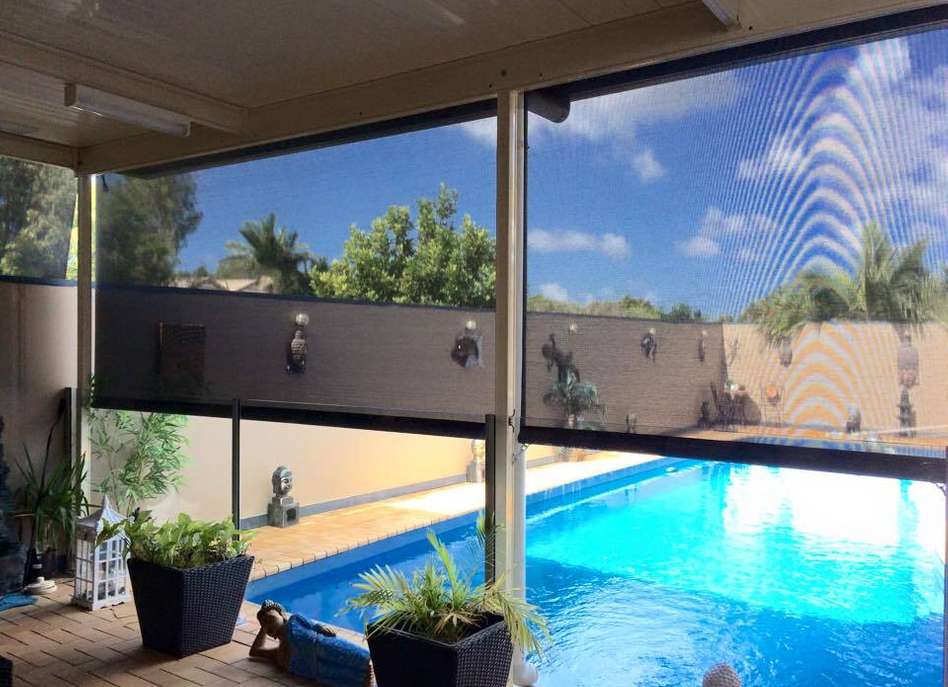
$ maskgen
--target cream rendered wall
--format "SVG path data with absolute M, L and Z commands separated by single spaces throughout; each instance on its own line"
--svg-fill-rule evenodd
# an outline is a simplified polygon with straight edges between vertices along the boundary
M 74 287 L 31 284 L 0 281 L 0 414 L 5 420 L 4 440 L 7 460 L 11 463 L 23 459 L 22 444 L 26 443 L 35 461 L 42 458 L 49 427 L 55 419 L 58 400 L 63 388 L 76 385 L 76 292 Z M 22 480 L 14 467 L 9 474 L 8 485 L 14 490 Z M 57 431 L 54 437 L 53 454 L 62 450 L 62 432 Z
M 280 464 L 288 466 L 295 475 L 294 496 L 301 505 L 306 506 L 444 480 L 459 480 L 464 474 L 471 455 L 469 440 L 371 431 L 245 421 L 241 425 L 241 515 L 245 518 L 264 514 L 271 495 L 271 473 Z M 201 519 L 218 519 L 229 517 L 231 510 L 230 462 L 231 428 L 229 419 L 191 417 L 187 428 L 189 463 L 184 475 L 185 482 L 180 490 L 154 505 L 153 509 L 158 517 L 173 517 L 180 511 Z

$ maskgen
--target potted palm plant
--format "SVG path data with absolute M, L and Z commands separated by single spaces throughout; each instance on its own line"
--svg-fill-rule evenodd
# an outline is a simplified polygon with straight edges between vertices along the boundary
M 428 539 L 436 555 L 410 576 L 386 566 L 379 566 L 361 575 L 355 587 L 362 592 L 349 600 L 345 610 L 355 609 L 371 615 L 366 632 L 375 675 L 379 687 L 504 687 L 507 683 L 514 646 L 525 652 L 542 650 L 539 635 L 547 635 L 546 625 L 536 608 L 504 588 L 503 580 L 474 584 L 475 572 L 461 573 L 453 556 L 433 532 L 429 532 Z M 478 549 L 483 550 L 487 536 L 482 522 L 478 522 Z
M 226 644 L 231 640 L 253 563 L 253 557 L 246 554 L 249 543 L 248 533 L 237 530 L 229 519 L 218 522 L 200 522 L 181 513 L 177 520 L 159 525 L 149 516 L 133 516 L 121 522 L 105 526 L 99 536 L 99 543 L 122 533 L 129 558 L 127 562 L 143 643 L 147 647 L 181 657 Z

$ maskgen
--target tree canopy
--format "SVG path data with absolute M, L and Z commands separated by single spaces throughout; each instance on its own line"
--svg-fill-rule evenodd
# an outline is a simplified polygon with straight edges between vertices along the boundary
M 64 278 L 76 199 L 76 188 L 74 174 L 66 169 L 8 158 L 0 156 L 0 274 L 47 278 Z
M 839 269 L 830 270 L 814 269 L 804 271 L 793 281 L 747 307 L 742 316 L 743 321 L 754 322 L 769 341 L 776 342 L 793 335 L 807 322 L 824 322 L 832 320 L 865 320 L 917 325 L 937 318 L 944 305 L 943 289 L 925 265 L 926 242 L 922 240 L 903 248 L 896 248 L 879 226 L 872 224 L 864 228 L 859 262 L 854 273 Z
M 174 278 L 179 252 L 188 238 L 197 228 L 202 216 L 196 205 L 196 182 L 190 174 L 180 174 L 151 179 L 124 177 L 110 181 L 97 200 L 97 260 L 98 280 L 107 283 L 170 285 Z
M 231 253 L 219 262 L 217 276 L 223 278 L 242 276 L 253 277 L 268 275 L 273 279 L 274 287 L 278 293 L 301 295 L 309 292 L 309 281 L 307 272 L 314 259 L 303 244 L 298 243 L 298 232 L 277 226 L 275 214 L 271 213 L 259 221 L 248 221 L 239 229 L 244 242 L 229 242 L 225 245 Z
M 309 273 L 312 293 L 318 296 L 384 302 L 442 305 L 461 307 L 492 307 L 494 303 L 495 269 L 495 243 L 484 226 L 479 225 L 468 215 L 463 215 L 459 228 L 455 224 L 459 193 L 442 184 L 435 199 L 419 199 L 414 219 L 408 206 L 390 206 L 385 214 L 373 220 L 368 231 L 352 226 L 341 257 L 330 262 L 317 260 Z
M 649 300 L 626 295 L 616 300 L 608 301 L 593 301 L 583 304 L 570 301 L 556 300 L 540 295 L 533 295 L 528 297 L 526 307 L 529 312 L 552 312 L 647 319 L 660 319 L 664 316 L 662 310 L 654 305 Z

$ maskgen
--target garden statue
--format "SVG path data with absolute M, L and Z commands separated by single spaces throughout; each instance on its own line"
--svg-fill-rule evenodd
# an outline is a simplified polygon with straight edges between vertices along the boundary
M 898 379 L 900 386 L 906 389 L 910 389 L 918 383 L 919 361 L 919 355 L 918 351 L 912 344 L 911 334 L 904 333 L 897 355 Z
M 332 629 L 297 614 L 289 615 L 279 603 L 267 600 L 263 602 L 257 614 L 260 629 L 249 651 L 251 657 L 271 661 L 283 670 L 297 677 L 316 682 L 325 687 L 370 687 L 372 680 L 369 652 L 364 647 L 337 636 Z M 270 648 L 265 647 L 268 637 L 277 640 L 278 646 Z
M 898 405 L 899 413 L 898 417 L 901 430 L 900 435 L 904 437 L 913 435 L 912 429 L 915 425 L 915 412 L 910 399 L 908 388 L 903 387 Z
M 454 347 L 451 353 L 451 358 L 459 365 L 464 368 L 483 367 L 483 363 L 481 358 L 483 336 L 476 334 L 476 322 L 471 320 L 466 323 L 464 332 L 460 334 L 456 337 Z
M 466 476 L 468 482 L 478 483 L 483 482 L 485 478 L 486 452 L 485 441 L 477 439 L 472 439 L 470 443 L 471 453 L 471 461 L 467 464 Z
M 656 336 L 656 332 L 654 328 L 650 328 L 646 334 L 641 340 L 640 345 L 642 351 L 646 358 L 655 361 L 658 346 Z
M 299 506 L 293 497 L 289 495 L 293 485 L 293 473 L 286 467 L 281 465 L 272 472 L 271 480 L 273 491 L 273 496 L 268 507 L 268 518 L 270 526 L 281 527 L 286 527 L 296 524 L 299 518 Z
M 850 406 L 848 409 L 848 414 L 846 424 L 846 433 L 851 434 L 859 432 L 861 429 L 861 412 L 859 408 L 855 406 Z
M 307 341 L 305 335 L 304 330 L 309 321 L 309 316 L 304 313 L 298 313 L 295 319 L 296 327 L 294 335 L 288 346 L 286 371 L 293 374 L 302 374 L 305 370 L 307 358 Z
M 545 344 L 541 348 L 541 352 L 546 361 L 546 367 L 549 372 L 555 365 L 557 369 L 557 382 L 563 384 L 568 384 L 580 382 L 580 374 L 573 362 L 573 352 L 565 353 L 556 346 L 555 336 L 551 333 L 549 337 L 549 343 Z
M 712 667 L 705 675 L 702 682 L 702 687 L 741 687 L 742 683 L 739 677 L 731 666 L 727 664 L 719 664 Z

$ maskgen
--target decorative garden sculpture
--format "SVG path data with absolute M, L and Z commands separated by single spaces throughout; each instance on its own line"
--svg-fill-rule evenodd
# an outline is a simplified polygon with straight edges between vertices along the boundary
M 289 615 L 279 603 L 267 600 L 263 602 L 257 614 L 260 629 L 249 651 L 251 657 L 271 661 L 283 670 L 299 678 L 315 681 L 326 687 L 368 687 L 371 683 L 370 659 L 368 649 L 337 636 L 332 629 L 297 614 Z M 277 640 L 278 646 L 270 648 L 265 647 L 268 637 Z
M 302 374 L 305 370 L 307 359 L 307 350 L 308 346 L 305 334 L 305 328 L 309 322 L 309 316 L 304 313 L 298 313 L 295 319 L 296 327 L 294 335 L 288 346 L 286 371 L 291 374 Z
M 293 474 L 287 467 L 281 465 L 272 472 L 271 480 L 273 491 L 273 496 L 268 507 L 268 518 L 270 526 L 281 527 L 286 527 L 296 524 L 299 519 L 299 506 L 293 497 L 289 495 L 293 487 Z
M 455 339 L 454 347 L 451 353 L 451 358 L 459 365 L 464 368 L 483 367 L 482 357 L 482 351 L 483 337 L 476 332 L 476 323 L 473 319 L 466 323 L 464 332 L 458 335 Z
M 909 391 L 907 387 L 903 387 L 901 392 L 899 404 L 897 405 L 899 411 L 898 418 L 901 430 L 900 435 L 905 437 L 914 435 L 913 429 L 915 425 L 915 411 L 910 399 Z
M 658 346 L 656 335 L 656 331 L 654 328 L 650 328 L 641 341 L 640 345 L 642 352 L 646 358 L 654 361 L 656 357 Z
M 576 428 L 581 421 L 583 414 L 591 410 L 597 411 L 600 415 L 604 415 L 605 407 L 600 403 L 596 386 L 590 383 L 581 382 L 580 373 L 573 361 L 573 352 L 565 353 L 557 347 L 554 335 L 551 334 L 548 342 L 541 347 L 541 352 L 547 363 L 547 371 L 557 368 L 557 379 L 543 396 L 543 404 L 560 409 L 564 415 L 566 428 Z
M 859 408 L 855 406 L 849 406 L 846 424 L 846 434 L 852 434 L 861 431 L 861 412 Z

